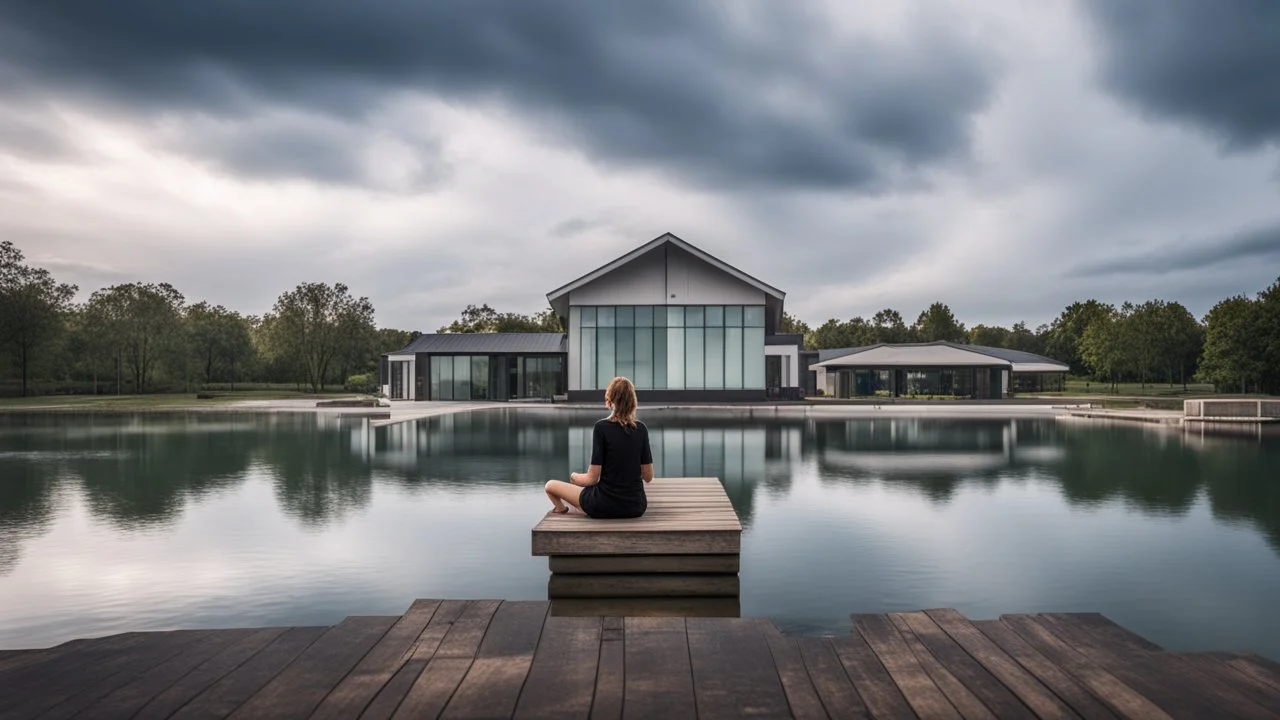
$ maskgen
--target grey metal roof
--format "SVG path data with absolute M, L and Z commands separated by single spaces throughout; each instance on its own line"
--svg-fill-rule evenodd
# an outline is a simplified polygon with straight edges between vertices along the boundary
M 417 353 L 506 354 L 558 353 L 567 352 L 565 335 L 560 333 L 441 333 L 421 335 L 404 348 L 387 355 L 404 355 Z
M 984 355 L 1008 362 L 1014 365 L 1014 370 L 1019 371 L 1019 365 L 1038 372 L 1054 371 L 1043 366 L 1058 366 L 1065 372 L 1068 368 L 1064 363 L 1030 352 L 944 341 L 937 341 L 929 343 L 915 343 L 885 344 L 847 348 L 839 348 L 820 350 L 818 361 L 823 362 L 845 356 L 863 352 L 880 347 L 910 348 L 914 347 L 945 346 L 960 350 L 968 351 Z

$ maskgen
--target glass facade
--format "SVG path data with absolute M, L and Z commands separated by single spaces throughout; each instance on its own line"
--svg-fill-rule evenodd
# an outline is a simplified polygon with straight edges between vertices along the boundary
M 602 390 L 615 375 L 630 377 L 638 389 L 765 389 L 764 347 L 765 306 L 692 306 L 575 306 L 570 309 L 570 352 L 576 355 L 569 365 L 576 370 L 577 389 Z
M 558 355 L 528 356 L 451 355 L 432 355 L 425 361 L 429 363 L 429 396 L 419 399 L 438 400 L 502 400 L 532 398 L 548 398 L 564 393 L 564 358 Z

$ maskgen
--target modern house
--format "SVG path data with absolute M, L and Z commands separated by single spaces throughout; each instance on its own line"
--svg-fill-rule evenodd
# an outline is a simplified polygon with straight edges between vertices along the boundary
M 566 396 L 571 401 L 599 401 L 610 379 L 620 374 L 634 380 L 641 401 L 750 401 L 803 394 L 802 337 L 775 336 L 781 322 L 785 293 L 668 233 L 548 293 L 546 298 L 568 333 L 429 334 L 418 337 L 407 347 L 383 356 L 382 386 L 391 399 L 426 400 L 499 400 Z
M 547 293 L 547 299 L 567 333 L 459 333 L 422 335 L 400 350 L 383 355 L 381 369 L 382 391 L 392 400 L 512 400 L 565 398 L 575 402 L 599 402 L 610 379 L 620 375 L 633 379 L 642 402 L 740 402 L 796 398 L 821 394 L 837 397 L 935 395 L 998 399 L 1015 392 L 1061 389 L 1068 366 L 1031 353 L 945 342 L 872 346 L 818 351 L 805 350 L 803 335 L 780 333 L 785 293 L 668 233 Z
M 1069 367 L 1063 363 L 1027 352 L 939 341 L 930 343 L 888 344 L 818 351 L 818 361 L 809 367 L 816 373 L 816 384 L 826 395 L 839 398 L 886 396 L 950 396 L 983 399 L 1000 399 L 1014 392 L 1061 390 Z

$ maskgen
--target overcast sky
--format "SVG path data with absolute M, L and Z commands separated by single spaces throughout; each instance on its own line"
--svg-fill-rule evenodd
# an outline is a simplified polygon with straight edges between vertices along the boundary
M 1280 4 L 1272 0 L 1059 0 L 816 2 L 647 0 L 641 3 L 509 0 L 311 2 L 305 1 L 0 0 L 0 238 L 14 241 L 31 259 L 87 293 L 118 281 L 169 281 L 186 295 L 256 315 L 300 281 L 343 282 L 374 301 L 380 325 L 432 331 L 472 302 L 525 313 L 544 308 L 546 292 L 667 231 L 788 292 L 787 309 L 812 323 L 897 308 L 910 320 L 931 301 L 944 300 L 965 323 L 1049 322 L 1071 300 L 1179 299 L 1200 316 L 1219 298 L 1261 290 L 1280 276 Z

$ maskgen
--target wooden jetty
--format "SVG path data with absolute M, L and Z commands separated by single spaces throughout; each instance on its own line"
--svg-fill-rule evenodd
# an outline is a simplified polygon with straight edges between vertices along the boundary
M 853 616 L 848 635 L 789 637 L 768 621 L 739 618 L 628 617 L 560 617 L 549 614 L 549 602 L 418 600 L 400 617 L 350 617 L 336 626 L 131 633 L 66 643 L 50 649 L 0 652 L 0 718 L 68 717 L 101 718 L 717 718 L 749 716 L 771 718 L 1275 718 L 1280 711 L 1280 664 L 1248 653 L 1172 653 L 1095 614 L 1016 615 L 974 623 L 953 610 Z
M 656 478 L 646 486 L 648 509 L 643 517 L 629 520 L 595 520 L 579 514 L 548 514 L 532 529 L 532 553 L 536 556 L 548 556 L 551 575 L 548 587 L 549 598 L 737 597 L 739 593 L 739 569 L 742 526 L 718 478 Z

